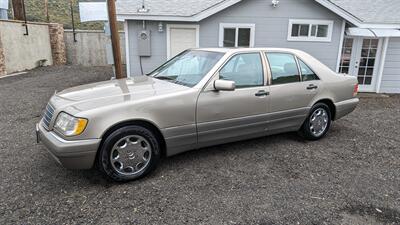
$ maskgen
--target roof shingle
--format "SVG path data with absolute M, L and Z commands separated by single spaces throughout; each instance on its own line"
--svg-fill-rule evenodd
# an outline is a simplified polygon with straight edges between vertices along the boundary
M 167 0 L 169 1 L 161 0 L 145 0 L 145 7 L 150 11 L 144 14 L 147 16 L 175 16 L 188 17 L 193 16 L 206 10 L 210 8 L 226 1 L 227 0 Z M 138 13 L 138 9 L 142 7 L 142 0 L 118 0 L 116 2 L 118 14 L 139 15 L 144 15 L 143 13 Z
M 192 17 L 209 9 L 230 1 L 231 0 L 152 0 L 145 0 L 145 5 L 149 12 L 145 13 L 139 13 L 138 10 L 142 5 L 142 0 L 116 0 L 118 15 L 130 15 L 143 17 L 150 16 L 163 17 L 161 16 L 184 17 Z M 400 0 L 325 0 L 340 8 L 359 20 L 363 23 L 384 24 L 400 24 Z
M 360 20 L 361 22 L 366 23 L 373 23 L 378 24 L 382 23 L 387 24 L 400 24 L 400 0 L 328 0 L 333 4 L 337 6 Z

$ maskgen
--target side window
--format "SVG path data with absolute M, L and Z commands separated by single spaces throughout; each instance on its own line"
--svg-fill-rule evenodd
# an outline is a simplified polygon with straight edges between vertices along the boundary
M 224 66 L 219 73 L 220 79 L 225 80 L 235 81 L 237 89 L 238 88 L 257 86 L 263 86 L 264 81 L 263 69 L 260 54 L 258 53 L 245 53 L 243 54 L 239 54 L 231 58 Z
M 302 60 L 298 59 L 299 64 L 301 71 L 302 77 L 302 81 L 319 80 L 319 78 Z
M 272 76 L 272 84 L 283 84 L 287 83 L 300 82 L 300 77 L 296 61 L 293 55 L 292 54 L 284 53 L 266 53 L 270 67 Z

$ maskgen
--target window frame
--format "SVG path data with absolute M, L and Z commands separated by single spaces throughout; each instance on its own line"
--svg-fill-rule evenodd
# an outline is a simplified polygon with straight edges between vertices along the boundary
M 296 57 L 296 61 L 298 66 L 299 73 L 300 71 L 300 76 L 301 82 L 317 81 L 321 80 L 317 73 L 315 73 L 315 72 L 304 60 L 297 56 L 294 57 Z M 303 80 L 303 71 L 302 73 L 300 62 L 301 62 L 307 66 L 313 73 L 318 79 L 310 80 Z
M 263 55 L 263 52 L 259 51 L 245 51 L 241 52 L 237 52 L 229 56 L 218 69 L 216 73 L 215 74 L 214 78 L 210 80 L 212 84 L 215 80 L 221 79 L 220 78 L 220 72 L 230 61 L 230 60 L 238 55 L 245 54 L 259 54 L 262 67 L 262 71 L 263 79 L 262 85 L 251 86 L 241 87 L 236 87 L 236 89 L 255 88 L 257 88 L 267 86 L 269 85 L 269 81 L 268 68 L 266 67 L 266 63 L 267 64 Z
M 333 29 L 334 21 L 332 20 L 315 20 L 295 19 L 289 19 L 288 30 L 287 40 L 290 41 L 295 41 L 316 42 L 331 42 L 332 40 Z M 309 25 L 308 36 L 301 36 L 293 37 L 292 34 L 292 28 L 294 24 L 305 25 Z M 312 28 L 313 25 L 326 25 L 328 26 L 327 37 L 321 37 L 311 36 Z M 317 28 L 316 33 L 317 34 L 318 33 L 318 29 Z
M 220 23 L 219 26 L 219 47 L 225 47 L 223 46 L 224 38 L 224 29 L 227 28 L 235 29 L 235 46 L 232 48 L 238 48 L 238 39 L 239 29 L 241 28 L 245 28 L 250 29 L 250 41 L 249 46 L 250 48 L 254 47 L 255 41 L 255 24 L 237 23 Z
M 265 63 L 267 64 L 268 76 L 268 86 L 281 85 L 286 85 L 290 84 L 301 83 L 303 82 L 302 77 L 301 69 L 299 63 L 297 55 L 294 54 L 294 53 L 283 51 L 262 51 L 263 57 L 265 57 Z M 294 82 L 278 84 L 273 84 L 273 76 L 271 68 L 271 65 L 269 60 L 267 54 L 272 54 L 270 53 L 285 54 L 292 55 L 295 61 L 297 68 L 299 77 L 299 81 L 298 82 Z M 304 61 L 303 59 L 302 61 Z

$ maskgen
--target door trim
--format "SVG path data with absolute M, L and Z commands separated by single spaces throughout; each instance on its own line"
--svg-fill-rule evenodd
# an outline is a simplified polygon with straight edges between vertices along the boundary
M 376 83 L 376 92 L 379 93 L 380 93 L 382 80 L 383 76 L 384 68 L 386 60 L 387 51 L 389 43 L 390 38 L 385 36 L 382 48 L 381 58 L 379 68 L 378 75 Z
M 343 20 L 342 23 L 341 34 L 339 46 L 337 60 L 336 69 L 336 73 L 339 73 L 339 70 L 341 62 L 341 58 L 343 53 L 342 52 L 344 40 L 346 35 L 345 34 L 346 24 L 346 20 Z
M 196 24 L 167 24 L 166 26 L 167 34 L 166 32 L 167 38 L 167 60 L 169 60 L 171 58 L 170 53 L 171 55 L 170 49 L 171 45 L 170 41 L 171 41 L 170 33 L 171 35 L 171 29 L 175 28 L 190 29 L 195 29 L 196 31 L 196 48 L 199 48 L 199 35 L 200 25 Z

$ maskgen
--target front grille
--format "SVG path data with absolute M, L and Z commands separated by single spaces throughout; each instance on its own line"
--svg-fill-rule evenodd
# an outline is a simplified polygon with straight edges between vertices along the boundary
M 55 111 L 53 106 L 49 103 L 48 103 L 44 112 L 43 118 L 43 122 L 46 128 L 49 128 L 50 123 L 52 119 L 54 112 Z

